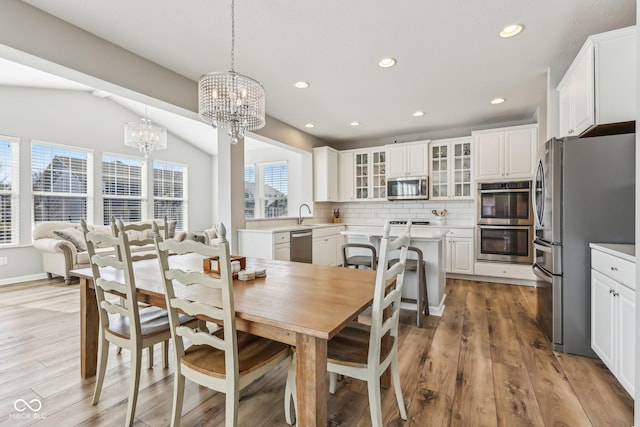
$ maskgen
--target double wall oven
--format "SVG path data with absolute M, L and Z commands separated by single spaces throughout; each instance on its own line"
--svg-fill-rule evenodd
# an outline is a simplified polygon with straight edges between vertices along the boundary
M 489 261 L 514 263 L 533 264 L 533 253 L 531 244 L 533 237 L 534 216 L 531 200 L 531 181 L 516 181 L 514 182 L 484 183 L 478 183 L 478 208 L 476 257 L 478 261 Z

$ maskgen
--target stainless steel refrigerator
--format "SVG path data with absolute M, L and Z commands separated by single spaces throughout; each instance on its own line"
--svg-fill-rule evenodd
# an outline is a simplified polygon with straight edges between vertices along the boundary
M 563 352 L 592 357 L 596 357 L 591 348 L 590 336 L 591 302 L 590 270 L 591 266 L 589 242 L 634 243 L 635 205 L 635 133 L 602 137 L 550 139 L 541 150 L 532 193 L 535 221 L 534 260 L 533 271 L 540 280 L 537 290 L 537 316 L 539 324 L 551 339 L 554 349 Z

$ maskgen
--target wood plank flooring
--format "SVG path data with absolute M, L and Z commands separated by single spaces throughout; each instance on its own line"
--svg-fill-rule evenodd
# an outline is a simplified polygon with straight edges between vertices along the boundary
M 631 426 L 633 422 L 633 401 L 602 363 L 597 360 L 554 352 L 535 321 L 535 288 L 449 279 L 446 288 L 446 309 L 442 318 L 426 317 L 423 328 L 415 327 L 415 313 L 403 313 L 399 347 L 401 382 L 409 419 L 406 423 L 400 419 L 393 390 L 382 390 L 384 426 Z M 125 351 L 118 355 L 112 348 L 100 403 L 91 406 L 94 379 L 82 380 L 79 374 L 79 291 L 77 285 L 67 286 L 53 279 L 0 288 L 0 426 L 40 425 L 45 426 L 112 426 L 124 423 L 129 382 L 129 353 Z M 284 363 L 242 391 L 239 412 L 239 426 L 285 426 L 283 403 L 286 368 Z M 157 356 L 154 369 L 143 369 L 136 415 L 136 426 L 160 426 L 169 424 L 173 389 L 173 368 L 163 369 Z M 346 378 L 339 382 L 336 393 L 328 397 L 328 426 L 371 426 L 365 383 Z M 182 426 L 224 425 L 224 396 L 187 381 Z M 13 406 L 19 398 L 27 402 L 37 399 L 43 403 L 40 412 L 18 411 Z

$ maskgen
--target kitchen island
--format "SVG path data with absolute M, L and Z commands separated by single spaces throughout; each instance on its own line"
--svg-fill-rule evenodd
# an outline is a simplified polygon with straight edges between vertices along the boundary
M 444 290 L 446 282 L 445 267 L 445 237 L 449 230 L 445 228 L 433 228 L 429 227 L 423 228 L 413 227 L 410 232 L 411 238 L 411 245 L 420 249 L 423 253 L 426 266 L 426 281 L 430 315 L 441 316 L 444 310 L 444 301 L 445 297 Z M 383 232 L 383 227 L 359 226 L 348 226 L 340 233 L 347 236 L 349 242 L 362 243 L 370 243 L 378 248 Z M 403 297 L 417 299 L 417 290 L 414 284 L 418 283 L 413 272 L 407 272 L 405 279 L 405 284 L 403 290 Z M 391 226 L 391 236 L 400 235 L 404 230 L 405 226 Z M 409 258 L 415 258 L 415 254 L 410 253 Z

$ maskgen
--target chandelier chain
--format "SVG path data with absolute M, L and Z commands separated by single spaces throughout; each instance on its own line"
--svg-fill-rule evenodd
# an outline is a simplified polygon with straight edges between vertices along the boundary
M 234 8 L 235 0 L 232 0 L 231 9 L 231 14 L 232 26 L 231 30 L 232 34 L 231 47 L 231 71 L 235 71 L 234 67 L 234 63 L 235 39 L 235 19 Z

